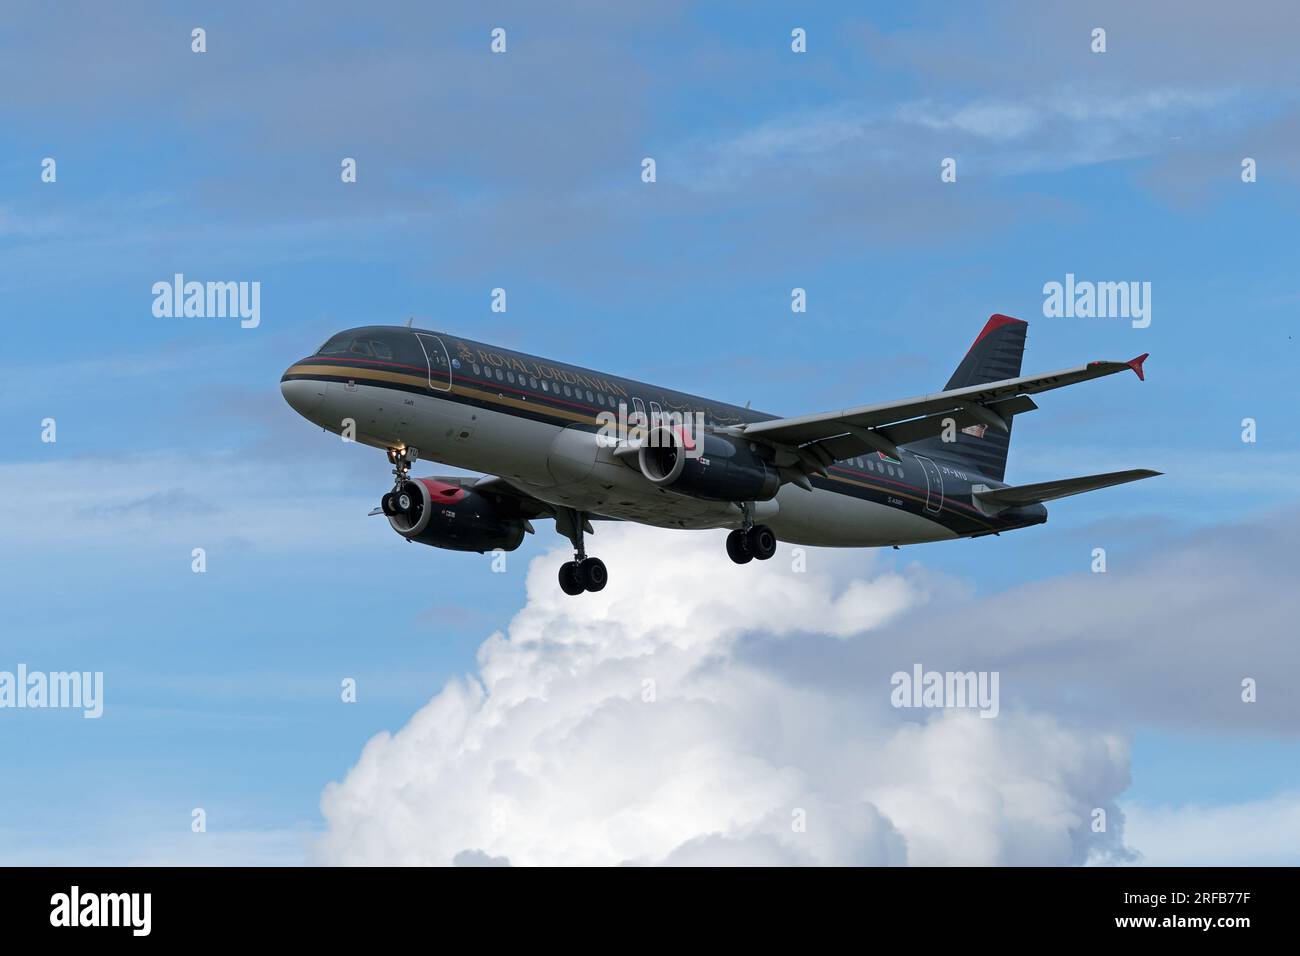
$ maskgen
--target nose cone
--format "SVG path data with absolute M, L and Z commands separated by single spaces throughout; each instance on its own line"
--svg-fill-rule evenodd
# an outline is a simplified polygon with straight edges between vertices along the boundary
M 282 394 L 288 404 L 301 415 L 310 419 L 323 403 L 325 398 L 326 383 L 305 378 L 293 378 L 294 367 L 290 367 L 282 378 L 281 385 Z

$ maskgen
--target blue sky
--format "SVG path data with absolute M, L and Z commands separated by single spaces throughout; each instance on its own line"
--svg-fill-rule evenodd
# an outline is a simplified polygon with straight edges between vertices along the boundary
M 792 415 L 937 389 L 991 312 L 1030 320 L 1027 373 L 1151 352 L 1145 384 L 1127 376 L 1048 394 L 1016 427 L 1007 480 L 1025 482 L 1132 467 L 1156 467 L 1165 477 L 1052 505 L 1046 528 L 860 558 L 878 573 L 915 568 L 952 584 L 953 606 L 1051 590 L 1087 570 L 1093 547 L 1106 547 L 1113 578 L 1217 551 L 1196 573 L 1241 585 L 1222 599 L 1253 624 L 1250 665 L 1276 681 L 1248 716 L 1151 705 L 1101 721 L 1132 743 L 1124 806 L 1239 808 L 1300 793 L 1295 686 L 1294 595 L 1269 577 L 1290 554 L 1263 530 L 1296 526 L 1300 448 L 1293 422 L 1300 182 L 1295 11 L 1266 2 L 1250 17 L 1205 2 L 1042 10 L 1043 5 L 853 4 L 658 4 L 611 12 L 585 2 L 538 14 L 527 4 L 421 5 L 176 5 L 129 4 L 10 8 L 0 18 L 0 289 L 9 362 L 0 401 L 1 668 L 104 670 L 107 713 L 96 722 L 72 712 L 0 712 L 0 741 L 13 772 L 0 799 L 0 861 L 291 860 L 312 858 L 324 785 L 344 778 L 374 734 L 400 729 L 448 680 L 476 672 L 479 645 L 531 602 L 524 568 L 562 543 L 547 523 L 497 575 L 484 558 L 409 547 L 367 513 L 388 481 L 383 456 L 312 430 L 279 397 L 279 372 L 342 327 L 404 321 Z M 262 322 L 154 317 L 150 286 L 179 272 L 195 279 L 260 281 Z M 1152 322 L 1043 317 L 1043 284 L 1065 278 L 1152 283 Z M 1066 689 L 1044 669 L 1026 698 L 1065 720 L 1098 721 L 1050 702 Z M 1204 614 L 1178 604 L 1210 583 L 1190 577 L 1168 594 L 1170 629 Z M 188 828 L 194 806 L 228 842 L 195 845 Z M 342 677 L 358 679 L 358 704 L 338 702 Z M 1147 661 L 1178 686 L 1179 658 Z M 508 53 L 487 52 L 494 26 L 507 28 Z M 343 156 L 357 158 L 358 182 L 339 182 Z M 507 289 L 508 313 L 489 311 L 491 288 Z M 192 27 L 207 29 L 208 53 L 190 52 Z M 789 51 L 794 26 L 808 30 L 808 53 Z M 789 311 L 794 286 L 808 290 L 807 314 Z M 1107 28 L 1107 53 L 1088 50 L 1093 27 Z M 208 573 L 190 573 L 193 547 L 207 549 Z M 958 182 L 940 183 L 942 158 L 957 159 Z M 656 158 L 658 182 L 639 181 L 644 156 Z M 1258 442 L 1240 441 L 1244 417 L 1258 420 Z M 44 418 L 57 419 L 58 443 L 40 441 Z M 1245 156 L 1258 161 L 1258 182 L 1240 180 Z M 41 182 L 42 158 L 57 160 L 57 182 Z M 1080 699 L 1109 700 L 1101 677 Z M 968 641 L 991 648 L 997 627 Z

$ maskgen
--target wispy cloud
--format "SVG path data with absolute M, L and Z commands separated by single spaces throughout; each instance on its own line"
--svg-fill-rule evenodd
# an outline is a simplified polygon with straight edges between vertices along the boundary
M 685 144 L 682 150 L 694 188 L 739 188 L 749 178 L 788 173 L 795 167 L 802 174 L 827 174 L 851 165 L 864 176 L 884 173 L 896 177 L 914 173 L 918 165 L 937 166 L 940 157 L 952 155 L 993 176 L 1062 169 L 1167 152 L 1170 131 L 1184 128 L 1187 123 L 1213 121 L 1241 94 L 1228 90 L 1160 89 L 1111 94 L 1100 91 L 1062 88 L 1017 99 L 985 96 L 964 101 L 925 99 L 907 101 L 893 107 L 847 103 L 784 115 L 716 139 Z

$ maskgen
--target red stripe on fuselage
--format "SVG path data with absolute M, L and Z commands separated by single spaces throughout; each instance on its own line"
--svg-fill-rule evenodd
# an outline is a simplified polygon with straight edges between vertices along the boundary
M 353 363 L 364 362 L 394 368 L 407 369 L 428 375 L 427 367 L 412 366 L 407 364 L 391 362 L 360 356 L 349 355 L 340 357 L 322 356 L 312 356 L 294 364 L 313 364 L 319 362 L 330 362 Z M 368 366 L 356 366 L 363 368 Z

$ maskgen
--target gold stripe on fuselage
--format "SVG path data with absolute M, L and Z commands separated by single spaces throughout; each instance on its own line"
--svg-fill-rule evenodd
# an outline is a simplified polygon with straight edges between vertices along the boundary
M 583 414 L 564 409 L 560 409 L 543 402 L 533 402 L 478 388 L 453 383 L 450 389 L 440 389 L 433 387 L 425 376 L 350 366 L 306 365 L 292 367 L 293 374 L 321 375 L 365 381 L 389 382 L 414 386 L 425 389 L 430 397 L 436 397 L 449 391 L 454 394 L 520 409 L 537 410 L 578 423 L 595 425 L 599 423 L 595 415 Z

